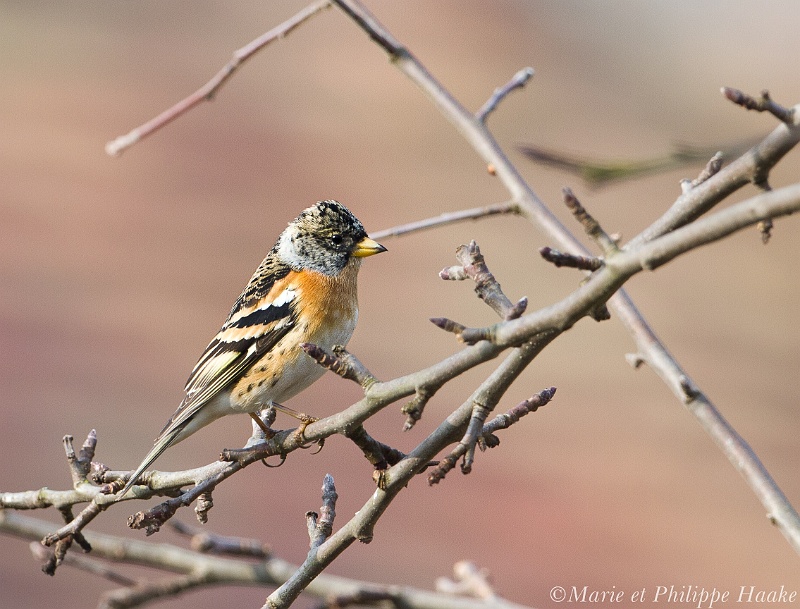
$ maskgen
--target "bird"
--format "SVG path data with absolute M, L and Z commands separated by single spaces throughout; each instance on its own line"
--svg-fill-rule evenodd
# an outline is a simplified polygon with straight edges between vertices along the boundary
M 271 405 L 282 410 L 280 403 L 296 395 L 322 376 L 325 370 L 301 350 L 301 343 L 312 343 L 327 349 L 346 344 L 353 334 L 358 316 L 357 275 L 363 258 L 384 252 L 386 248 L 369 237 L 362 224 L 350 210 L 336 200 L 323 200 L 305 209 L 284 229 L 239 296 L 221 328 L 205 349 L 190 374 L 185 386 L 183 399 L 156 439 L 152 448 L 117 495 L 120 500 L 164 451 L 219 418 L 228 414 L 247 413 L 260 423 L 255 413 Z

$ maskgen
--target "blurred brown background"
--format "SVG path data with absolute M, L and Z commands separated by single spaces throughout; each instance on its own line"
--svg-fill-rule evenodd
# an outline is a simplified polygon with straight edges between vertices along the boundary
M 0 489 L 64 488 L 70 483 L 60 437 L 98 429 L 98 459 L 116 469 L 135 467 L 178 402 L 188 372 L 276 235 L 299 210 L 322 197 L 342 200 L 374 231 L 446 211 L 504 201 L 508 195 L 462 139 L 370 40 L 336 9 L 325 12 L 245 65 L 218 97 L 117 158 L 104 155 L 104 143 L 149 119 L 200 86 L 226 62 L 231 52 L 298 11 L 305 2 L 106 2 L 70 0 L 0 4 L 0 408 L 5 434 L 0 449 Z M 615 321 L 583 321 L 544 353 L 507 395 L 505 409 L 546 386 L 558 386 L 556 401 L 502 435 L 502 447 L 479 456 L 472 476 L 454 473 L 434 489 L 419 479 L 392 505 L 370 544 L 353 547 L 333 565 L 332 574 L 428 588 L 459 559 L 470 558 L 491 571 L 499 594 L 528 605 L 555 607 L 547 595 L 554 585 L 653 591 L 657 585 L 717 587 L 737 595 L 740 585 L 800 590 L 796 557 L 739 476 L 650 369 L 632 371 L 623 357 L 633 344 Z M 799 4 L 792 2 L 550 2 L 445 0 L 437 2 L 368 3 L 380 18 L 468 108 L 476 109 L 518 69 L 530 65 L 538 71 L 526 90 L 512 94 L 488 122 L 537 193 L 561 215 L 559 188 L 568 183 L 606 229 L 630 238 L 665 210 L 679 193 L 678 179 L 697 175 L 699 166 L 597 190 L 562 172 L 532 166 L 514 148 L 523 142 L 608 159 L 659 156 L 677 143 L 715 147 L 769 132 L 776 120 L 735 108 L 717 93 L 723 84 L 756 94 L 765 87 L 785 105 L 800 101 L 797 69 Z M 800 223 L 794 218 L 779 221 L 767 248 L 753 229 L 632 280 L 630 291 L 668 347 L 754 448 L 795 505 L 800 504 L 797 378 L 800 361 L 796 269 Z M 426 320 L 442 315 L 476 326 L 495 321 L 468 286 L 438 280 L 458 244 L 476 238 L 510 298 L 529 297 L 532 309 L 549 304 L 573 290 L 581 276 L 542 263 L 535 251 L 549 242 L 524 221 L 507 216 L 386 241 L 390 253 L 367 261 L 361 275 L 361 321 L 350 348 L 382 379 L 414 371 L 459 349 L 455 341 Z M 249 468 L 217 490 L 209 527 L 219 533 L 261 537 L 286 559 L 300 561 L 308 549 L 303 512 L 319 507 L 321 477 L 328 471 L 337 479 L 341 523 L 359 508 L 371 492 L 370 468 L 346 441 L 333 438 L 320 455 L 294 454 L 281 469 Z M 21 539 L 1 538 L 0 605 L 93 607 L 107 582 L 64 567 L 46 578 Z M 415 429 L 403 435 L 399 405 L 387 409 L 367 427 L 386 442 L 408 450 L 471 392 L 488 365 L 442 390 Z M 247 419 L 230 418 L 164 454 L 158 468 L 185 468 L 212 461 L 223 447 L 241 446 L 250 431 Z M 342 408 L 360 396 L 356 387 L 329 374 L 292 404 L 320 415 Z M 261 606 L 267 590 L 221 588 L 162 603 L 163 607 Z M 107 511 L 91 527 L 125 535 L 129 505 Z M 795 152 L 771 176 L 774 187 L 798 180 Z M 179 541 L 166 529 L 154 541 Z

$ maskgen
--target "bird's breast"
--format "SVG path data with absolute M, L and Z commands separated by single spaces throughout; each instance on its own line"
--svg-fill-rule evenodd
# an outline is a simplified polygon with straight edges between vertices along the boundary
M 265 354 L 233 387 L 231 398 L 232 405 L 238 409 L 247 412 L 257 411 L 271 402 L 283 402 L 293 397 L 322 376 L 325 370 L 301 350 L 300 344 L 308 342 L 330 350 L 336 345 L 346 345 L 354 331 L 358 315 L 356 284 L 357 264 L 350 264 L 334 278 L 317 272 L 291 273 L 287 279 L 297 295 L 295 301 L 298 307 L 295 312 L 296 318 L 292 329 Z

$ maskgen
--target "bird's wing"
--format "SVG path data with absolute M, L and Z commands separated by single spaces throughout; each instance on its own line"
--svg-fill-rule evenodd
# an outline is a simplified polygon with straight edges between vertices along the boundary
M 288 286 L 274 295 L 272 291 L 248 305 L 243 305 L 234 310 L 228 320 L 208 346 L 190 374 L 185 387 L 185 398 L 160 435 L 164 434 L 168 429 L 184 425 L 212 398 L 242 375 L 287 334 L 296 322 L 296 291 Z
M 296 323 L 296 291 L 285 283 L 285 288 L 268 289 L 262 297 L 246 301 L 240 298 L 220 331 L 207 347 L 190 375 L 185 388 L 186 396 L 176 411 L 162 430 L 149 453 L 133 473 L 117 497 L 122 498 L 152 463 L 174 442 L 196 414 L 216 395 L 237 379 L 280 341 Z

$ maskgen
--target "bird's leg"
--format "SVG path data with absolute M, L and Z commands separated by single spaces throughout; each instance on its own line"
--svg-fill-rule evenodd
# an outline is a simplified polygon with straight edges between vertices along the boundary
M 301 423 L 295 433 L 298 435 L 301 445 L 304 441 L 304 429 L 310 424 L 319 420 L 319 419 L 274 402 L 271 404 L 275 409 L 296 419 Z M 321 440 L 317 443 L 322 447 L 324 440 Z
M 267 440 L 273 437 L 276 432 L 269 427 L 256 413 L 249 413 L 251 417 L 256 424 L 263 432 Z
M 300 421 L 301 425 L 300 429 L 304 430 L 306 426 L 319 420 L 319 419 L 280 404 L 275 402 L 274 401 L 271 405 L 277 410 Z

